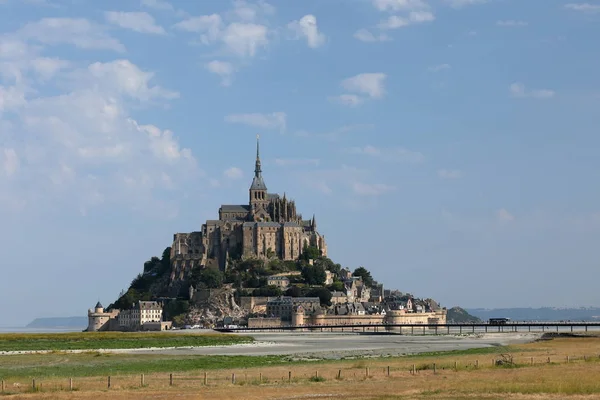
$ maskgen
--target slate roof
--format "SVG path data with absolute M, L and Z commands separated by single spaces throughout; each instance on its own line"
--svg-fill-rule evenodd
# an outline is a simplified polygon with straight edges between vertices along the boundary
M 98 301 L 95 307 L 96 308 L 104 308 L 100 302 L 101 301 Z
M 250 188 L 252 190 L 267 190 L 266 184 L 265 183 L 261 175 L 259 174 L 253 178 L 252 184 Z
M 250 206 L 248 205 L 221 205 L 221 211 L 224 212 L 235 212 L 240 213 L 249 212 L 250 210 Z
M 277 227 L 277 228 L 281 226 L 281 224 L 276 222 L 244 222 L 243 225 L 243 227 Z

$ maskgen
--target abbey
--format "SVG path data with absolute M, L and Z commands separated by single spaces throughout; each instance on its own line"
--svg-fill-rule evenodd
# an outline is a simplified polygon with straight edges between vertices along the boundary
M 217 268 L 225 270 L 230 259 L 266 258 L 278 258 L 282 260 L 296 260 L 301 254 L 304 247 L 311 246 L 317 247 L 323 255 L 327 256 L 327 248 L 324 237 L 318 233 L 315 217 L 305 221 L 301 214 L 297 213 L 295 202 L 277 194 L 268 192 L 262 173 L 258 137 L 253 181 L 249 189 L 249 203 L 240 205 L 221 205 L 219 212 L 219 220 L 207 220 L 199 232 L 183 233 L 175 233 L 171 250 L 171 282 L 183 280 L 192 269 L 199 266 Z

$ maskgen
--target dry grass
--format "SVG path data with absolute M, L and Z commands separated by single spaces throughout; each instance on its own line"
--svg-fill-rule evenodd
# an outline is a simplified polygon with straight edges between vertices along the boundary
M 493 354 L 394 358 L 324 363 L 230 370 L 208 371 L 208 386 L 203 385 L 204 371 L 195 371 L 174 375 L 174 386 L 169 386 L 169 375 L 164 373 L 145 376 L 146 387 L 140 387 L 140 376 L 120 376 L 111 378 L 112 389 L 106 389 L 107 377 L 79 378 L 74 384 L 78 391 L 72 393 L 55 390 L 68 388 L 68 379 L 42 381 L 42 390 L 37 393 L 22 393 L 28 389 L 15 390 L 12 386 L 13 382 L 6 383 L 9 391 L 20 392 L 19 398 L 76 399 L 95 399 L 110 392 L 110 398 L 117 399 L 143 398 L 148 399 L 168 398 L 189 399 L 204 398 L 217 399 L 267 399 L 298 400 L 318 398 L 369 400 L 412 399 L 557 399 L 561 398 L 582 399 L 600 398 L 600 337 L 583 338 L 563 338 L 521 345 L 510 353 L 518 364 L 517 368 L 492 367 L 492 361 L 496 358 Z M 314 379 L 316 371 L 325 381 L 319 382 Z M 413 375 L 410 371 L 414 365 L 421 370 Z M 231 383 L 232 373 L 236 374 L 236 384 Z M 435 361 L 437 369 L 436 375 L 431 367 Z M 289 380 L 288 372 L 292 370 L 292 380 Z M 459 371 L 454 370 L 455 360 Z M 386 375 L 390 365 L 390 377 Z M 20 383 L 30 386 L 32 382 Z M 341 368 L 341 379 L 337 377 Z M 534 356 L 534 365 L 530 364 Z

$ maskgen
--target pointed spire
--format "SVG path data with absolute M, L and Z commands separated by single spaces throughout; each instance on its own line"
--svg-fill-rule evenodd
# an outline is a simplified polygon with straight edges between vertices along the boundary
M 316 230 L 316 221 L 315 214 L 313 214 L 312 222 L 311 226 L 312 225 L 313 230 Z
M 259 136 L 257 133 L 256 157 L 255 168 L 255 175 L 256 177 L 260 177 L 262 172 L 261 167 L 259 143 Z

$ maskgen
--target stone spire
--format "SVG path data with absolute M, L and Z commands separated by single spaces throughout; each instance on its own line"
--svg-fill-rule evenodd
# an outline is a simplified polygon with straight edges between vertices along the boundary
M 260 157 L 259 144 L 259 135 L 257 135 L 256 159 L 255 164 L 255 173 L 252 184 L 251 190 L 256 190 L 265 191 L 267 190 L 266 185 L 262 177 L 262 173 Z
M 260 153 L 259 148 L 259 135 L 257 134 L 256 154 L 255 171 L 255 177 L 261 177 L 262 170 L 261 169 Z

